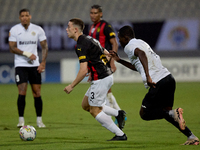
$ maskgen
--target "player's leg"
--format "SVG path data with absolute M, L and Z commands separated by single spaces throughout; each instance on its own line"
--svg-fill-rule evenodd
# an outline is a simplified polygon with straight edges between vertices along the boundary
M 16 67 L 15 70 L 15 79 L 18 89 L 18 96 L 17 103 L 19 118 L 19 124 L 18 122 L 17 127 L 19 127 L 19 128 L 23 126 L 24 126 L 25 122 L 24 117 L 25 104 L 26 104 L 25 100 L 27 88 L 28 82 L 27 84 L 28 79 L 28 75 L 27 72 L 26 67 Z
M 34 104 L 36 112 L 37 120 L 36 118 L 37 122 L 37 125 L 39 128 L 46 127 L 43 122 L 42 119 L 43 103 L 41 96 L 41 74 L 37 72 L 37 67 L 32 67 L 30 68 L 29 69 L 29 81 L 31 85 L 32 92 L 34 99 Z
M 94 81 L 93 80 L 90 89 L 88 98 L 88 102 L 90 106 L 90 112 L 93 117 L 104 127 L 116 135 L 112 140 L 127 140 L 127 138 L 123 131 L 119 129 L 119 128 L 113 121 L 110 116 L 105 113 L 102 110 L 102 106 L 106 105 L 105 104 L 105 103 L 107 92 L 111 86 L 112 84 L 113 77 L 111 76 L 109 76 L 105 78 L 100 80 Z
M 175 84 L 176 84 L 174 79 L 173 76 L 169 75 L 170 76 L 166 77 L 165 83 L 165 87 L 168 88 L 163 90 L 166 90 L 160 93 L 165 97 L 164 100 L 165 100 L 164 103 L 165 107 L 164 108 L 164 118 L 173 125 L 181 132 L 186 136 L 187 136 L 188 140 L 183 144 L 188 145 L 195 145 L 199 144 L 199 140 L 191 131 L 185 124 L 185 120 L 183 118 L 183 109 L 181 108 L 177 108 L 173 110 L 172 109 L 172 105 L 173 107 L 174 100 Z M 167 106 L 169 107 L 166 107 Z
M 164 118 L 173 125 L 188 138 L 186 142 L 182 145 L 199 145 L 199 140 L 191 131 L 185 124 L 185 122 L 183 118 L 183 109 L 181 108 L 176 108 L 178 109 L 170 110 L 172 109 L 168 110 L 165 110 L 165 116 Z
M 178 129 L 186 136 L 187 136 L 189 140 L 185 142 L 188 144 L 188 141 L 192 144 L 196 144 L 200 142 L 199 141 L 197 137 L 191 132 L 189 128 L 185 126 L 185 122 L 182 115 L 182 108 L 178 108 L 172 111 L 172 107 L 174 102 L 175 82 L 173 76 L 169 75 L 163 79 L 156 84 L 156 88 L 153 89 L 151 88 L 144 98 L 140 112 L 141 117 L 145 120 L 149 120 L 160 119 L 164 118 Z
M 22 125 L 23 127 L 25 123 L 24 116 L 24 112 L 26 103 L 25 100 L 27 87 L 27 83 L 22 83 L 18 85 L 18 89 L 19 93 L 17 103 L 18 109 L 19 119 L 19 123 L 17 125 L 18 128 L 22 127 Z
M 88 102 L 88 98 L 90 90 L 90 87 L 85 94 L 83 99 L 82 102 L 82 108 L 86 111 L 90 112 L 90 106 Z
M 102 111 L 102 107 L 90 106 L 90 112 L 93 117 L 104 127 L 116 135 L 113 139 L 110 140 L 127 140 L 127 138 L 123 131 L 119 129 L 119 128 L 113 121 L 109 116 Z
M 82 107 L 84 110 L 89 112 L 90 111 L 90 107 L 88 101 L 88 97 L 86 96 L 85 95 L 82 101 Z
M 117 124 L 116 122 L 115 124 L 117 125 L 118 124 L 119 128 L 122 129 L 124 128 L 125 124 L 126 112 L 123 110 L 117 110 L 106 105 L 103 105 L 103 110 L 106 114 L 110 116 L 114 116 L 116 119 Z
M 120 110 L 121 110 L 116 100 L 116 99 L 112 93 L 111 88 L 110 88 L 107 94 L 107 98 L 109 105 L 107 105 L 115 109 Z

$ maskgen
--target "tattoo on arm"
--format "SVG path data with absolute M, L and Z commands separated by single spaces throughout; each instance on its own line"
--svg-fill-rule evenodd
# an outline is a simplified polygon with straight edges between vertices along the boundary
M 42 62 L 44 62 L 45 64 L 48 52 L 48 45 L 46 40 L 40 42 L 42 49 Z

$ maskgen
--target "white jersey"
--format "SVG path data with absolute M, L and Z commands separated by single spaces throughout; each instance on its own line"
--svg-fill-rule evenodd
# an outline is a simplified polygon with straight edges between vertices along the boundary
M 132 65 L 135 65 L 135 67 L 139 73 L 140 73 L 144 84 L 147 89 L 148 87 L 146 79 L 146 75 L 144 71 L 144 69 L 139 59 L 139 57 L 136 57 L 134 54 L 135 49 L 138 48 L 143 51 L 144 51 L 147 57 L 148 63 L 149 74 L 152 79 L 152 81 L 156 83 L 163 78 L 170 74 L 170 73 L 167 68 L 164 67 L 161 62 L 160 58 L 151 48 L 147 43 L 142 40 L 137 39 L 133 38 L 135 39 L 131 39 L 127 45 L 125 46 L 124 51 L 127 54 L 130 61 Z
M 15 62 L 14 60 L 15 67 L 21 66 L 22 67 L 30 67 L 39 66 L 39 60 L 37 48 L 38 44 L 38 41 L 41 41 L 46 40 L 45 32 L 44 31 L 40 26 L 30 23 L 30 24 L 27 30 L 23 27 L 21 23 L 12 27 L 10 31 L 9 32 L 9 41 L 17 42 L 17 48 L 23 51 L 27 51 L 32 53 L 37 56 L 36 60 L 31 61 L 30 59 L 25 56 L 21 55 L 15 54 Z

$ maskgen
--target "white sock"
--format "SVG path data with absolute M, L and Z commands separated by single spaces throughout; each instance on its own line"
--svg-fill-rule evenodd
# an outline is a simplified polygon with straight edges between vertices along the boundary
M 121 110 L 113 94 L 111 93 L 113 92 L 111 92 L 107 94 L 107 97 L 110 103 L 111 107 L 117 109 L 117 110 Z
M 37 122 L 41 122 L 42 121 L 42 117 L 37 117 Z
M 170 110 L 169 113 L 169 114 L 173 119 L 174 117 L 174 110 Z
M 197 137 L 192 133 L 193 134 L 189 136 L 188 139 L 192 139 Z
M 101 124 L 101 125 L 113 133 L 118 136 L 122 136 L 124 135 L 123 131 L 119 129 L 117 125 L 115 124 L 111 118 L 102 111 L 94 118 Z
M 103 112 L 104 112 L 108 115 L 116 117 L 117 115 L 118 117 L 118 110 L 117 110 L 106 105 L 104 105 L 103 108 Z
M 19 122 L 24 122 L 24 117 L 19 117 Z

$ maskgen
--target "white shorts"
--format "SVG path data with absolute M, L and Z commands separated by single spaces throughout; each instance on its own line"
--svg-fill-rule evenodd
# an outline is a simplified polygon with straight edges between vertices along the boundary
M 113 75 L 111 75 L 105 78 L 93 81 L 90 83 L 91 85 L 87 91 L 85 95 L 86 96 L 88 96 L 88 102 L 90 106 L 96 106 L 101 107 L 106 103 L 107 93 L 109 89 L 110 89 L 113 84 Z

